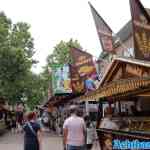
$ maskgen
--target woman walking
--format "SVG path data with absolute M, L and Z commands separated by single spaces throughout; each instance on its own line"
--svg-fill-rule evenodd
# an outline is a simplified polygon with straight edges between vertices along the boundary
M 90 116 L 85 116 L 84 118 L 86 125 L 86 150 L 91 150 L 93 145 L 94 140 L 96 140 L 96 131 L 94 126 L 90 119 Z
M 36 122 L 36 113 L 32 112 L 27 115 L 27 120 L 28 120 L 25 124 L 23 128 L 25 133 L 24 138 L 24 150 L 41 150 L 41 129 L 40 125 Z

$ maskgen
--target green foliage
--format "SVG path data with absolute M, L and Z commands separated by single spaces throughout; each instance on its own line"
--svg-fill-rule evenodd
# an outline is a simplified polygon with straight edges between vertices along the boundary
M 68 42 L 60 41 L 60 43 L 55 46 L 52 54 L 47 57 L 47 63 L 50 67 L 53 63 L 61 64 L 65 64 L 70 63 L 71 59 L 70 61 L 71 56 L 70 58 L 70 51 L 69 53 L 70 47 L 82 48 L 81 47 L 78 41 L 77 40 L 73 41 L 71 38 Z
M 30 26 L 28 24 L 20 22 L 20 23 L 13 24 L 10 19 L 7 18 L 4 13 L 1 12 L 0 15 L 0 97 L 4 97 L 10 101 L 11 103 L 15 103 L 15 102 L 20 100 L 24 91 L 24 88 L 26 84 L 26 81 L 32 65 L 34 61 L 32 57 L 34 53 L 33 48 L 34 50 L 33 41 L 33 40 L 29 31 Z
M 60 41 L 54 48 L 53 53 L 48 56 L 47 59 L 47 63 L 42 74 L 42 76 L 44 79 L 45 85 L 44 89 L 47 90 L 45 89 L 51 88 L 49 86 L 53 87 L 51 86 L 53 85 L 49 85 L 52 83 L 52 79 L 51 74 L 48 70 L 49 66 L 51 69 L 55 66 L 53 65 L 61 65 L 59 64 L 63 65 L 69 63 L 70 63 L 71 59 L 70 61 L 71 56 L 70 58 L 70 51 L 69 53 L 70 47 L 71 47 L 81 48 L 81 46 L 77 40 L 72 40 L 71 38 L 68 42 Z
M 26 102 L 28 106 L 29 106 L 31 110 L 41 103 L 41 100 L 42 102 L 45 95 L 45 87 L 44 89 L 45 85 L 44 78 L 40 75 L 35 74 L 30 72 L 28 75 L 28 77 L 26 81 L 26 85 L 24 90 L 24 94 L 27 100 Z
M 12 22 L 2 11 L 0 14 L 0 97 L 3 97 L 9 100 L 10 103 L 14 104 L 21 100 L 26 100 L 27 105 L 32 109 L 42 101 L 47 95 L 47 91 L 51 81 L 51 76 L 48 71 L 48 67 L 50 67 L 54 64 L 65 64 L 70 62 L 69 51 L 70 47 L 74 47 L 81 48 L 81 47 L 77 40 L 73 41 L 72 39 L 67 42 L 62 41 L 54 47 L 53 53 L 47 57 L 47 64 L 43 72 L 39 76 L 31 72 L 31 68 L 34 63 L 38 62 L 31 57 L 35 54 L 34 49 L 33 39 L 29 30 L 30 26 L 27 23 L 21 22 L 14 24 Z

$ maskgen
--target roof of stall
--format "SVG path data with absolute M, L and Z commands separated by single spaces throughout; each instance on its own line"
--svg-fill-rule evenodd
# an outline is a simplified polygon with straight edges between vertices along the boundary
M 76 101 L 80 100 L 83 101 L 87 100 L 94 101 L 98 100 L 99 98 L 106 97 L 121 96 L 131 94 L 136 92 L 139 93 L 144 91 L 148 89 L 150 90 L 150 77 L 133 77 L 121 79 L 115 79 L 114 81 L 110 80 L 113 75 L 114 71 L 118 66 L 120 64 L 132 64 L 136 66 L 145 67 L 149 69 L 150 69 L 150 62 L 146 61 L 139 60 L 131 58 L 117 58 L 113 60 L 113 61 L 104 75 L 101 81 L 100 86 L 96 91 L 89 92 L 89 93 L 83 96 L 78 97 L 75 99 Z

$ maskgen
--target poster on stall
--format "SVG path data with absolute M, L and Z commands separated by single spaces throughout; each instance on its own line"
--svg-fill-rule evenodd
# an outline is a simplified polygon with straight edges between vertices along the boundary
M 70 65 L 70 69 L 71 83 L 73 93 L 81 93 L 85 92 L 84 82 L 84 78 L 80 76 L 80 75 L 77 70 L 77 67 L 73 65 Z
M 53 67 L 52 74 L 52 82 L 53 94 L 57 94 L 68 93 L 72 93 L 71 83 L 70 74 L 70 70 L 68 65 L 62 65 L 58 66 L 54 68 Z
M 84 80 L 84 88 L 86 91 L 87 92 L 96 90 L 96 87 L 95 82 L 97 78 L 97 75 L 96 68 L 93 61 L 93 56 L 87 52 L 77 48 L 72 47 L 70 50 L 70 52 L 72 60 L 72 64 L 76 69 L 79 74 L 80 77 L 83 82 Z M 75 87 L 80 87 L 78 86 L 77 86 Z M 72 72 L 72 70 L 70 71 Z M 70 73 L 72 74 L 74 73 Z M 76 76 L 75 78 L 77 78 Z
M 73 62 L 72 64 L 75 66 L 78 72 L 81 77 L 84 77 L 88 75 L 92 75 L 93 77 L 97 76 L 97 74 L 95 66 L 93 60 L 93 56 L 87 52 L 77 48 L 73 48 L 73 46 L 70 50 L 71 55 Z

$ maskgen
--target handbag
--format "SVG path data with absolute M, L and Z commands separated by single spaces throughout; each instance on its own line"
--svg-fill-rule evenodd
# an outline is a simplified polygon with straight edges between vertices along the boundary
M 31 122 L 27 122 L 27 125 L 35 137 L 37 137 L 37 135 L 30 123 Z

